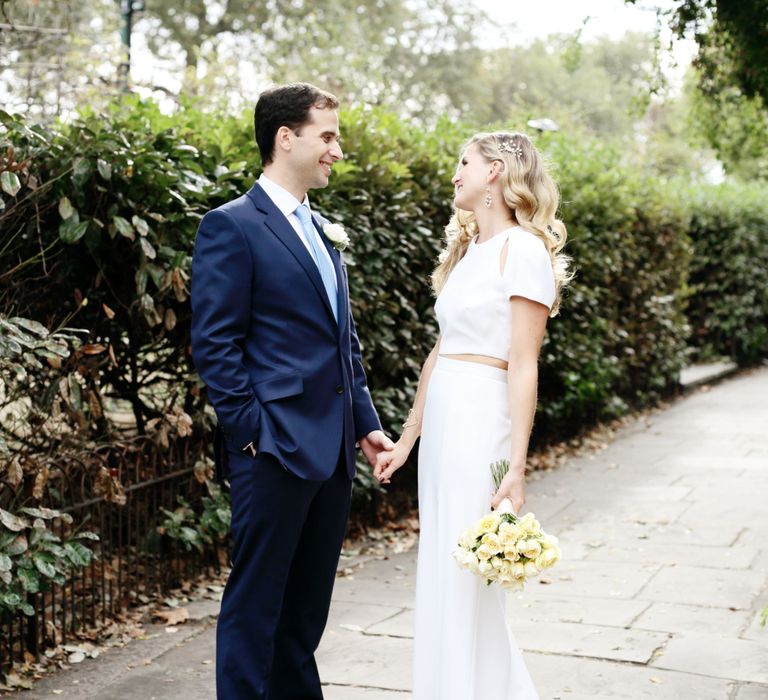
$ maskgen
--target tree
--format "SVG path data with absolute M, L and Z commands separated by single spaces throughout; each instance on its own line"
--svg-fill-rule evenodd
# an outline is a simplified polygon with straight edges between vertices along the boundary
M 764 103 L 768 103 L 768 0 L 677 0 L 676 6 L 667 12 L 673 31 L 680 37 L 692 33 L 701 48 L 697 62 L 702 71 L 703 86 L 706 91 L 708 82 L 713 90 L 722 85 L 724 58 L 728 64 L 728 79 L 748 98 L 761 97 Z M 625 0 L 632 5 L 638 0 Z
M 768 180 L 768 112 L 760 96 L 748 97 L 735 86 L 725 86 L 717 92 L 702 91 L 700 82 L 690 90 L 691 117 L 694 130 L 705 138 L 722 162 L 727 173 L 735 175 L 745 180 L 757 179 Z
M 582 44 L 577 36 L 558 35 L 535 41 L 530 46 L 499 49 L 484 56 L 484 72 L 475 78 L 476 82 L 485 84 L 486 95 L 474 105 L 473 119 L 479 122 L 505 122 L 521 127 L 528 118 L 546 116 L 555 120 L 561 127 L 586 131 L 604 138 L 632 139 L 633 124 L 644 112 L 647 106 L 653 66 L 653 38 L 648 34 L 629 33 L 619 40 L 601 39 Z
M 3 58 L 4 69 L 0 69 L 0 93 L 5 110 L 24 112 L 45 120 L 71 110 L 83 103 L 98 103 L 113 90 L 115 76 L 117 11 L 112 0 L 97 0 L 91 3 L 81 3 L 74 0 L 2 0 L 0 7 L 0 54 Z
M 234 77 L 247 70 L 258 84 L 308 79 L 332 90 L 345 100 L 392 106 L 410 114 L 437 115 L 450 108 L 458 113 L 472 102 L 475 71 L 482 55 L 475 43 L 476 29 L 484 15 L 454 0 L 286 0 L 273 0 L 263 3 L 235 0 L 213 3 L 202 0 L 147 0 L 145 17 L 137 25 L 137 31 L 145 32 L 149 48 L 161 57 L 181 48 L 187 69 L 186 90 L 193 91 L 204 73 L 216 72 L 221 63 L 235 68 Z
M 684 100 L 688 108 L 688 126 L 692 132 L 688 141 L 703 137 L 723 164 L 726 172 L 747 179 L 768 177 L 768 146 L 764 137 L 768 126 L 768 0 L 677 0 L 673 8 L 659 14 L 666 16 L 674 35 L 679 37 L 692 36 L 698 44 L 698 53 L 694 61 L 694 73 L 688 83 Z M 625 0 L 633 5 L 637 0 Z

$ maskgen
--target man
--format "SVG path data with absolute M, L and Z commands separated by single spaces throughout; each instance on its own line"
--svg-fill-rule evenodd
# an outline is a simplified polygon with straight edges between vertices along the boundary
M 217 469 L 223 469 L 231 485 L 232 504 L 233 566 L 224 594 L 217 630 L 217 694 L 223 700 L 311 700 L 323 698 L 314 656 L 326 622 L 338 559 L 348 516 L 357 441 L 372 466 L 379 451 L 393 448 L 382 430 L 368 391 L 349 303 L 346 267 L 322 230 L 327 221 L 310 211 L 307 190 L 327 186 L 333 164 L 341 158 L 336 97 L 307 84 L 297 83 L 271 89 L 261 94 L 255 109 L 256 140 L 262 157 L 263 174 L 247 194 L 206 214 L 196 236 L 192 278 L 192 353 L 217 415 L 222 437 L 217 454 Z

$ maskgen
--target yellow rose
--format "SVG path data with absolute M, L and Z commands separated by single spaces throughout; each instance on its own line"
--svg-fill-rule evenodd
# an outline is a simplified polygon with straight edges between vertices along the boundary
M 549 548 L 543 550 L 541 554 L 537 557 L 536 562 L 540 569 L 552 567 L 559 559 L 560 555 L 558 548 Z
M 483 533 L 496 533 L 501 519 L 500 515 L 494 511 L 485 516 L 477 523 L 476 528 Z
M 529 538 L 530 539 L 523 539 L 519 541 L 516 548 L 519 553 L 524 556 L 532 559 L 538 556 L 541 551 L 541 546 L 537 540 Z
M 558 538 L 553 535 L 543 533 L 540 539 L 543 549 L 552 548 L 557 548 L 559 543 Z
M 520 526 L 529 534 L 539 534 L 541 531 L 540 523 L 536 520 L 534 514 L 529 512 L 522 517 L 519 522 Z
M 491 553 L 495 555 L 502 551 L 502 547 L 498 536 L 494 533 L 488 533 L 482 536 L 481 544 L 486 546 Z
M 541 552 L 541 545 L 537 540 L 532 538 L 527 539 L 522 541 L 526 544 L 524 549 L 523 554 L 529 558 L 533 559 L 537 557 Z
M 519 580 L 511 579 L 511 580 L 500 582 L 504 589 L 510 592 L 515 592 L 523 590 L 524 586 L 523 582 Z
M 485 575 L 486 574 L 493 570 L 493 568 L 490 562 L 486 560 L 479 560 L 477 569 L 478 573 Z
M 453 553 L 453 555 L 460 567 L 468 569 L 472 571 L 476 569 L 477 563 L 477 558 L 474 553 L 468 550 L 460 548 Z
M 486 544 L 482 544 L 475 550 L 475 554 L 480 561 L 486 561 L 492 557 L 494 553 Z
M 515 562 L 511 561 L 507 559 L 504 559 L 502 568 L 500 570 L 504 575 L 508 577 L 512 577 L 514 573 L 512 573 Z
M 514 578 L 519 580 L 525 578 L 525 565 L 521 562 L 518 561 L 513 564 L 510 572 L 513 577 Z
M 535 561 L 527 561 L 524 566 L 525 577 L 537 576 L 539 573 L 539 569 L 536 565 Z
M 499 539 L 504 549 L 512 549 L 520 539 L 527 534 L 524 529 L 517 524 L 501 523 L 499 530 Z

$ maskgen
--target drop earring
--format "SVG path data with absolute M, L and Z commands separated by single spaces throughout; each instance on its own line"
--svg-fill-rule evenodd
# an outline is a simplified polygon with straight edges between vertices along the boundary
M 490 189 L 490 187 L 487 188 L 487 193 L 485 197 L 484 202 L 486 208 L 491 208 L 492 204 L 492 197 Z

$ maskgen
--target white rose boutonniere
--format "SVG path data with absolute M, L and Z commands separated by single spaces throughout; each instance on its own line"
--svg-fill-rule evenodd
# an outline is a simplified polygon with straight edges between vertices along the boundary
M 328 223 L 323 226 L 323 233 L 334 246 L 337 250 L 342 251 L 348 247 L 350 241 L 349 236 L 342 225 L 338 224 Z

